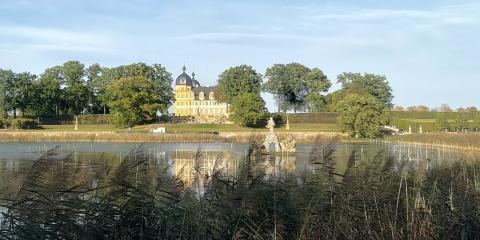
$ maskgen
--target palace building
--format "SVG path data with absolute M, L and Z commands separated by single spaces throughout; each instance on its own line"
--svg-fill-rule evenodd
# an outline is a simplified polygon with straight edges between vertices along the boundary
M 185 117 L 194 117 L 197 121 L 204 122 L 213 122 L 228 118 L 229 113 L 228 111 L 229 107 L 227 103 L 217 101 L 218 95 L 217 86 L 201 86 L 199 82 L 195 78 L 195 73 L 192 73 L 192 78 L 187 74 L 185 66 L 182 68 L 183 72 L 176 79 L 174 93 L 175 98 L 173 106 L 173 110 L 174 116 Z

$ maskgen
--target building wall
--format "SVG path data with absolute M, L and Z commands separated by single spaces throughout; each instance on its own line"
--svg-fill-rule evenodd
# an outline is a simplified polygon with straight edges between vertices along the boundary
M 192 90 L 190 86 L 182 85 L 177 85 L 175 88 L 175 101 L 173 107 L 174 112 L 175 116 L 203 116 L 224 117 L 228 117 L 228 104 L 226 103 L 218 102 L 212 92 L 209 96 L 201 95 L 198 100 L 195 100 L 194 92 Z

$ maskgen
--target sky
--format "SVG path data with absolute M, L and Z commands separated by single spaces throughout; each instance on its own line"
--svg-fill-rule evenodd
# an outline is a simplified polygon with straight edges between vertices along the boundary
M 337 75 L 343 72 L 365 72 L 385 75 L 393 88 L 394 104 L 404 106 L 421 105 L 436 107 L 446 103 L 453 107 L 480 106 L 480 98 L 477 94 L 480 88 L 480 1 L 422 0 L 385 1 L 381 0 L 325 0 L 321 1 L 251 0 L 234 1 L 196 0 L 171 1 L 153 0 L 123 1 L 117 0 L 0 0 L 0 68 L 21 72 L 26 71 L 39 74 L 46 68 L 71 60 L 79 60 L 87 66 L 94 63 L 110 67 L 137 62 L 160 63 L 176 78 L 185 62 L 188 73 L 195 71 L 197 79 L 204 85 L 215 85 L 221 72 L 230 67 L 242 64 L 252 65 L 262 75 L 269 66 L 278 63 L 298 62 L 312 68 L 318 67 L 335 83 Z M 268 108 L 273 111 L 277 108 L 270 95 L 264 95 Z M 338 83 L 333 85 L 332 90 L 339 89 Z

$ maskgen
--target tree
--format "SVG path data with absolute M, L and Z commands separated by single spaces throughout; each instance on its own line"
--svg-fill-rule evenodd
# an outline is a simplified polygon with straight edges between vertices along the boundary
M 261 97 L 259 93 L 243 93 L 233 98 L 231 107 L 232 113 L 232 118 L 235 122 L 247 127 L 255 127 L 260 125 L 265 122 L 268 115 L 264 100 Z
M 157 111 L 166 111 L 169 107 L 163 103 L 165 103 L 165 99 L 158 93 L 154 84 L 142 76 L 137 76 L 133 77 L 123 77 L 114 81 L 107 86 L 107 90 L 110 94 L 110 99 L 108 105 L 112 113 L 112 120 L 119 126 L 125 126 L 129 128 L 136 124 L 151 121 L 155 119 Z
M 263 85 L 263 90 L 272 94 L 273 94 L 277 102 L 278 110 L 285 112 L 290 108 L 296 110 L 307 106 L 310 111 L 314 111 L 325 110 L 327 100 L 324 95 L 331 86 L 331 83 L 323 72 L 317 68 L 310 69 L 302 64 L 296 63 L 290 63 L 288 64 L 275 64 L 266 70 L 265 77 L 269 80 Z
M 234 103 L 234 98 L 239 95 L 245 93 L 252 93 L 259 94 L 262 82 L 262 76 L 254 70 L 251 66 L 245 65 L 239 65 L 241 66 L 232 67 L 224 71 L 219 77 L 218 83 L 219 93 L 219 97 L 221 101 L 224 101 L 230 104 Z
M 429 107 L 422 105 L 418 105 L 417 107 L 417 111 L 422 112 L 428 112 L 430 110 Z
M 327 77 L 321 70 L 317 68 L 313 68 L 305 77 L 304 79 L 306 87 L 306 91 L 307 93 L 305 98 L 311 112 L 314 111 L 314 112 L 325 111 L 326 109 L 326 98 L 324 94 L 328 91 L 331 86 L 331 82 Z
M 56 66 L 51 68 L 47 68 L 40 76 L 38 87 L 39 103 L 43 106 L 39 107 L 43 110 L 41 112 L 44 114 L 59 114 L 61 108 L 62 102 L 63 91 L 61 87 L 64 83 L 64 78 L 62 72 L 63 71 L 62 66 Z
M 106 84 L 104 80 L 103 73 L 104 69 L 97 63 L 91 65 L 85 70 L 86 74 L 86 86 L 88 93 L 88 104 L 90 113 L 96 113 L 101 112 L 106 113 L 106 103 L 102 104 L 100 97 L 105 91 Z
M 394 107 L 393 110 L 394 111 L 399 111 L 397 112 L 405 111 L 405 108 L 401 106 L 398 106 L 398 105 Z
M 15 75 L 11 70 L 6 70 L 0 69 L 0 103 L 1 113 L 2 117 L 7 117 L 8 115 L 8 111 L 12 109 L 11 108 L 12 104 L 10 98 L 11 95 L 10 91 L 12 90 L 14 81 Z
M 104 74 L 105 82 L 110 82 L 116 79 L 124 77 L 142 77 L 153 84 L 152 86 L 157 93 L 162 96 L 161 99 L 163 105 L 162 109 L 166 109 L 164 112 L 168 110 L 168 106 L 172 104 L 173 98 L 173 90 L 171 86 L 173 81 L 171 74 L 162 65 L 158 64 L 154 64 L 150 66 L 143 63 L 133 63 L 135 64 L 123 65 L 118 67 L 104 70 Z M 101 99 L 107 103 L 109 99 L 109 93 L 105 92 Z
M 362 95 L 365 94 L 369 94 L 373 96 L 378 100 L 385 106 L 391 108 L 393 99 L 392 90 L 386 78 L 386 76 L 366 73 L 365 74 L 357 73 L 345 72 L 337 76 L 337 82 L 342 84 L 342 89 L 345 95 L 353 93 Z
M 466 114 L 462 113 L 463 114 L 458 114 L 457 117 L 454 122 L 454 127 L 455 127 L 457 131 L 463 132 L 466 128 L 467 130 L 469 126 L 468 118 Z
M 326 97 L 327 111 L 332 112 L 337 112 L 338 105 L 340 101 L 344 98 L 344 94 L 342 90 L 337 90 L 333 92 L 328 94 L 327 95 Z
M 390 116 L 390 109 L 387 107 L 375 97 L 367 94 L 363 95 L 355 94 L 348 94 L 339 104 L 339 111 L 341 115 L 341 119 L 340 124 L 343 131 L 351 134 L 352 136 L 361 137 L 373 138 L 381 135 L 381 130 L 384 125 L 388 124 Z
M 468 112 L 476 112 L 479 110 L 474 106 L 469 106 L 471 107 L 467 107 L 465 110 Z
M 443 131 L 444 131 L 448 132 L 450 128 L 451 127 L 449 122 L 448 121 L 446 114 L 441 114 L 441 112 L 436 120 L 435 124 L 438 130 Z
M 78 130 L 78 115 L 82 113 L 87 106 L 88 102 L 88 91 L 85 85 L 83 78 L 85 74 L 84 65 L 77 61 L 69 61 L 63 64 L 63 75 L 66 85 L 65 90 L 65 94 L 66 112 L 72 113 L 75 117 L 75 130 Z
M 440 111 L 443 112 L 453 112 L 453 111 L 450 107 L 450 106 L 446 104 L 442 104 L 440 107 Z
M 480 114 L 478 113 L 477 113 L 471 125 L 471 129 L 476 131 L 477 133 L 480 129 Z

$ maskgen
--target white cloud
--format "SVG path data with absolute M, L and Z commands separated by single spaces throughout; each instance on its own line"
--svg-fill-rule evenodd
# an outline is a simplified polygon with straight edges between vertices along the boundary
M 333 9 L 326 10 L 322 8 L 310 7 L 309 8 L 301 7 L 294 8 L 294 10 L 299 11 L 300 20 L 305 24 L 316 24 L 325 21 L 344 21 L 360 23 L 362 22 L 381 23 L 395 21 L 428 22 L 438 24 L 462 24 L 479 22 L 478 10 L 480 9 L 480 5 L 474 4 L 470 4 L 468 5 L 458 5 L 444 6 L 436 8 L 420 10 L 416 9 L 380 9 L 369 8 L 359 9 L 357 8 L 345 10 Z
M 0 26 L 0 37 L 10 40 L 11 44 L 15 45 L 18 47 L 38 51 L 103 51 L 109 46 L 110 42 L 109 38 L 95 33 L 47 28 L 40 28 L 21 26 Z

